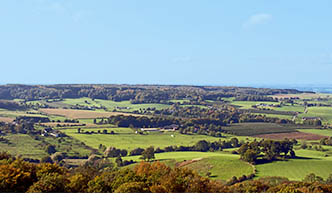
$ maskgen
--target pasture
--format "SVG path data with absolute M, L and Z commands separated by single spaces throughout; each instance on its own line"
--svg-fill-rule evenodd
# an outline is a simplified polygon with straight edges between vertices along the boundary
M 189 135 L 181 134 L 177 132 L 149 132 L 143 135 L 137 134 L 130 128 L 111 128 L 105 129 L 110 133 L 110 131 L 114 131 L 116 133 L 114 135 L 110 134 L 98 134 L 98 130 L 102 131 L 105 128 L 96 128 L 92 129 L 88 128 L 83 128 L 82 132 L 87 131 L 93 131 L 97 134 L 88 134 L 77 133 L 77 128 L 70 128 L 66 129 L 61 129 L 61 131 L 70 136 L 85 143 L 85 144 L 94 148 L 97 150 L 100 144 L 107 146 L 107 147 L 112 146 L 117 148 L 124 149 L 130 151 L 135 148 L 147 148 L 151 146 L 162 148 L 169 146 L 190 146 L 196 143 L 201 140 L 213 141 L 217 141 L 222 138 L 218 138 L 204 135 Z
M 47 156 L 47 154 L 44 149 L 43 149 L 37 146 L 42 142 L 35 140 L 28 135 L 24 134 L 14 134 L 16 135 L 10 134 L 12 135 L 7 135 L 5 138 L 9 140 L 11 144 L 7 144 L 0 142 L 0 147 L 1 151 L 7 152 L 13 155 L 22 155 L 23 157 L 27 157 L 35 159 L 39 159 L 45 156 Z
M 325 122 L 332 123 L 332 107 L 320 107 L 316 106 L 314 107 L 308 107 L 308 112 L 305 114 L 300 114 L 299 117 L 319 117 Z
M 296 155 L 301 159 L 291 159 L 288 161 L 280 161 L 269 163 L 256 165 L 257 173 L 257 177 L 272 176 L 280 176 L 288 178 L 291 180 L 302 180 L 307 174 L 314 173 L 319 176 L 326 178 L 332 173 L 332 157 L 325 157 L 325 153 L 311 150 L 297 150 Z
M 299 129 L 300 132 L 307 133 L 315 134 L 325 136 L 331 137 L 332 135 L 332 129 Z
M 92 152 L 90 148 L 86 146 L 79 141 L 75 139 L 68 137 L 59 138 L 49 137 L 40 137 L 36 139 L 26 134 L 11 134 L 4 136 L 10 143 L 6 143 L 0 142 L 0 151 L 4 151 L 16 156 L 20 155 L 27 158 L 40 159 L 48 155 L 45 150 L 45 146 L 51 145 L 55 147 L 57 152 L 61 152 L 65 153 L 69 156 L 88 156 Z
M 66 109 L 40 109 L 40 112 L 44 113 L 48 115 L 59 116 L 61 116 L 72 119 L 84 119 L 103 118 L 118 115 L 129 115 L 142 116 L 129 113 L 115 112 L 98 111 L 86 110 Z
M 239 160 L 239 156 L 237 155 L 227 154 L 219 152 L 167 152 L 165 153 L 161 153 L 155 154 L 155 160 L 158 160 L 172 166 L 179 165 L 182 163 L 188 165 L 180 166 L 192 169 L 198 172 L 200 175 L 205 176 L 210 171 L 212 179 L 227 180 L 234 176 L 239 177 L 243 175 L 249 175 L 253 173 L 253 167 L 247 163 Z M 140 156 L 127 156 L 122 159 L 128 160 L 141 161 Z
M 330 94 L 326 93 L 300 93 L 298 94 L 285 94 L 271 95 L 271 97 L 278 98 L 278 99 L 287 98 L 292 98 L 307 99 L 311 99 L 324 98 L 328 98 L 332 95 Z
M 171 105 L 163 104 L 157 104 L 153 103 L 145 104 L 131 104 L 130 101 L 123 101 L 117 102 L 109 100 L 95 99 L 93 100 L 89 98 L 79 98 L 77 99 L 66 99 L 63 101 L 61 101 L 61 103 L 73 106 L 78 105 L 89 107 L 105 107 L 111 111 L 115 109 L 118 111 L 128 112 L 137 111 L 150 108 L 154 108 L 157 110 L 167 108 Z

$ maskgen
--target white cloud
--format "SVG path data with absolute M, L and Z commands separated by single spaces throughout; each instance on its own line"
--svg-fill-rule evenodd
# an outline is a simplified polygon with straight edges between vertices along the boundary
M 251 16 L 243 23 L 243 27 L 244 29 L 248 29 L 254 26 L 259 25 L 266 24 L 271 21 L 273 15 L 265 13 L 260 13 Z

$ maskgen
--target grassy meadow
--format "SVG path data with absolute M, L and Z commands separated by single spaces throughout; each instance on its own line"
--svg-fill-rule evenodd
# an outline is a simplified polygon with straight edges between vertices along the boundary
M 247 163 L 239 160 L 239 156 L 220 152 L 169 152 L 165 153 L 161 153 L 155 154 L 155 160 L 163 162 L 171 166 L 178 165 L 182 162 L 190 161 L 191 159 L 196 161 L 180 167 L 184 167 L 192 169 L 198 172 L 200 175 L 205 176 L 209 172 L 211 173 L 210 176 L 213 179 L 227 180 L 234 176 L 239 177 L 243 175 L 249 175 L 253 173 L 253 167 Z M 127 156 L 122 159 L 128 160 L 141 161 L 140 156 Z
M 73 128 L 71 129 L 61 129 L 64 133 L 77 139 L 94 148 L 98 149 L 99 145 L 102 144 L 106 146 L 112 146 L 118 148 L 125 149 L 129 151 L 135 148 L 146 148 L 151 146 L 163 148 L 169 146 L 189 146 L 194 144 L 200 140 L 217 141 L 222 138 L 218 138 L 204 135 L 189 135 L 181 134 L 177 132 L 149 132 L 143 135 L 137 134 L 130 128 L 108 128 L 108 133 L 113 130 L 115 133 L 114 135 L 108 134 L 83 134 L 77 133 L 77 128 Z M 83 131 L 93 131 L 97 133 L 99 129 L 102 133 L 103 128 L 95 128 L 91 129 L 83 129 Z
M 314 173 L 319 176 L 326 178 L 332 173 L 332 157 L 325 157 L 326 153 L 324 152 L 320 152 L 312 150 L 297 150 L 296 153 L 297 156 L 301 158 L 297 159 L 291 159 L 287 161 L 280 161 L 269 163 L 256 165 L 257 173 L 257 177 L 272 176 L 280 176 L 288 178 L 291 180 L 302 180 L 307 174 Z

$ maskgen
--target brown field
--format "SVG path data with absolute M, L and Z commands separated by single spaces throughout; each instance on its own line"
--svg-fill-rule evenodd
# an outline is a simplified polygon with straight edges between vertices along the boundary
M 325 138 L 328 136 L 324 136 L 315 134 L 300 132 L 290 132 L 288 133 L 279 133 L 269 134 L 257 135 L 254 137 L 258 137 L 260 138 L 278 140 L 282 140 L 286 138 L 291 139 L 308 140 L 308 141 L 315 140 L 322 140 L 320 139 Z
M 99 118 L 108 117 L 116 115 L 127 115 L 140 116 L 142 115 L 128 113 L 116 112 L 102 112 L 86 110 L 65 109 L 40 109 L 40 112 L 45 113 L 49 115 L 52 115 L 63 116 L 67 118 L 74 119 L 84 119 Z
M 4 122 L 9 123 L 14 121 L 14 118 L 6 117 L 0 117 L 0 122 Z

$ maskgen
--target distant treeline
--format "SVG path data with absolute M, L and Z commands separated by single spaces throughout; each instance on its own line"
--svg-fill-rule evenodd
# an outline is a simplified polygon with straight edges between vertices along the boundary
M 195 101 L 210 100 L 221 100 L 225 97 L 239 97 L 242 95 L 246 95 L 256 99 L 255 97 L 278 94 L 301 93 L 300 91 L 293 89 L 276 89 L 236 87 L 190 86 L 178 86 L 132 85 L 71 85 L 4 85 L 0 86 L 0 99 L 20 99 L 29 100 L 50 99 L 77 98 L 88 97 L 94 99 L 100 99 L 118 101 L 130 100 L 133 103 L 165 103 L 169 100 L 176 99 L 187 99 Z
M 0 109 L 15 110 L 26 110 L 27 108 L 27 106 L 23 104 L 21 104 L 17 102 L 5 100 L 0 100 Z

